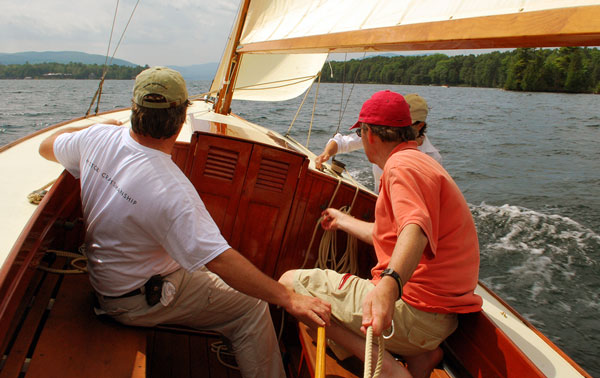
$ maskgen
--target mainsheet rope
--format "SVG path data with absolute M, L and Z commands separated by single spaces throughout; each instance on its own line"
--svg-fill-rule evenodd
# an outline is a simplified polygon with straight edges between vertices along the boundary
M 379 376 L 381 372 L 383 363 L 384 350 L 384 339 L 383 335 L 378 336 L 377 340 L 378 342 L 378 350 L 376 366 L 374 372 L 372 369 L 372 347 L 374 343 L 373 338 L 373 329 L 371 325 L 367 329 L 367 333 L 365 343 L 365 350 L 364 369 L 363 378 L 375 378 Z

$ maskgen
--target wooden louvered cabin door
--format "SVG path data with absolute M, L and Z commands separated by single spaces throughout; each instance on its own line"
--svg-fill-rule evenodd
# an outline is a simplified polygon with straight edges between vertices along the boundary
M 196 145 L 194 159 L 189 177 L 202 199 L 207 209 L 226 240 L 230 242 L 245 177 L 252 150 L 252 144 L 206 134 L 194 133 L 191 144 Z
M 300 173 L 307 161 L 305 157 L 293 152 L 211 134 L 195 133 L 191 144 L 196 146 L 191 171 L 189 177 L 225 238 L 233 248 L 237 249 L 266 274 L 273 275 Z
M 255 144 L 252 153 L 241 197 L 231 242 L 233 247 L 238 249 L 260 269 L 265 273 L 272 276 L 278 259 L 287 221 L 302 167 L 306 159 L 301 155 L 261 145 Z

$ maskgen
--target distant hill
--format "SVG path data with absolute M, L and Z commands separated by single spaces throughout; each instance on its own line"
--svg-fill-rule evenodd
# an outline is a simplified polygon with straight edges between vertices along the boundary
M 0 65 L 21 65 L 27 63 L 33 64 L 46 63 L 58 63 L 65 64 L 72 63 L 94 64 L 103 65 L 105 62 L 105 56 L 73 51 L 54 51 L 38 52 L 28 51 L 30 52 L 8 53 L 0 53 Z M 168 66 L 179 71 L 186 80 L 212 80 L 218 67 L 218 63 L 207 63 L 188 66 Z M 114 58 L 112 64 L 131 67 L 135 67 L 139 65 L 125 60 Z
M 175 70 L 179 71 L 186 80 L 211 80 L 214 78 L 216 71 L 218 67 L 218 63 L 207 63 L 203 64 L 200 64 L 188 66 L 168 66 Z
M 97 64 L 102 65 L 105 63 L 106 57 L 98 54 L 89 54 L 81 52 L 71 51 L 52 51 L 40 52 L 28 51 L 30 52 L 8 53 L 0 53 L 0 64 L 6 65 L 13 64 L 23 64 L 28 63 L 32 64 L 41 63 L 58 63 L 67 64 L 71 62 L 87 64 Z M 134 67 L 139 65 L 124 60 L 114 58 L 111 64 Z

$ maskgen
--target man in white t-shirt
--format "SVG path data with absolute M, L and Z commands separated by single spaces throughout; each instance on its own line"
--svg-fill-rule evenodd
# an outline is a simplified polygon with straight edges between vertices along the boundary
M 82 208 L 86 224 L 86 246 L 90 281 L 97 295 L 101 313 L 107 314 L 124 324 L 140 326 L 154 326 L 158 324 L 175 324 L 219 332 L 231 341 L 243 377 L 284 377 L 285 373 L 267 302 L 281 306 L 300 320 L 319 325 L 329 324 L 330 306 L 327 302 L 295 293 L 264 274 L 228 245 L 204 205 L 193 185 L 171 159 L 171 152 L 185 119 L 189 102 L 185 82 L 179 73 L 164 67 L 152 67 L 139 74 L 134 85 L 131 121 L 132 129 L 99 123 L 88 128 L 64 128 L 45 139 L 40 146 L 40 154 L 47 159 L 59 162 L 81 182 Z
M 428 105 L 424 98 L 416 94 L 407 94 L 404 98 L 409 105 L 411 117 L 413 121 L 412 127 L 417 135 L 418 150 L 432 157 L 441 164 L 442 158 L 439 152 L 431 143 L 425 134 L 427 126 Z M 315 164 L 317 169 L 322 169 L 322 164 L 327 161 L 336 154 L 351 152 L 363 148 L 362 140 L 360 136 L 356 133 L 345 135 L 338 133 L 329 140 L 323 152 L 315 158 Z M 382 169 L 373 163 L 373 171 L 375 192 L 379 192 L 379 185 L 382 173 Z

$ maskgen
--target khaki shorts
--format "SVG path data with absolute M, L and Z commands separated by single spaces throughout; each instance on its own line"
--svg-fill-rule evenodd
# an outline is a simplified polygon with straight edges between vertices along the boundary
M 370 281 L 348 274 L 341 274 L 332 270 L 310 269 L 308 270 L 297 270 L 294 281 L 294 290 L 299 293 L 320 298 L 331 303 L 332 316 L 337 321 L 361 337 L 365 337 L 360 328 L 362 324 L 362 302 L 365 295 L 376 286 Z M 429 313 L 417 309 L 400 300 L 396 304 L 396 308 L 393 316 L 394 330 L 392 338 L 385 340 L 386 350 L 404 356 L 412 356 L 436 349 L 457 327 L 458 323 L 456 314 Z M 342 359 L 351 355 L 338 347 L 340 346 L 330 345 L 337 356 Z M 392 329 L 384 331 L 384 335 L 389 335 Z

